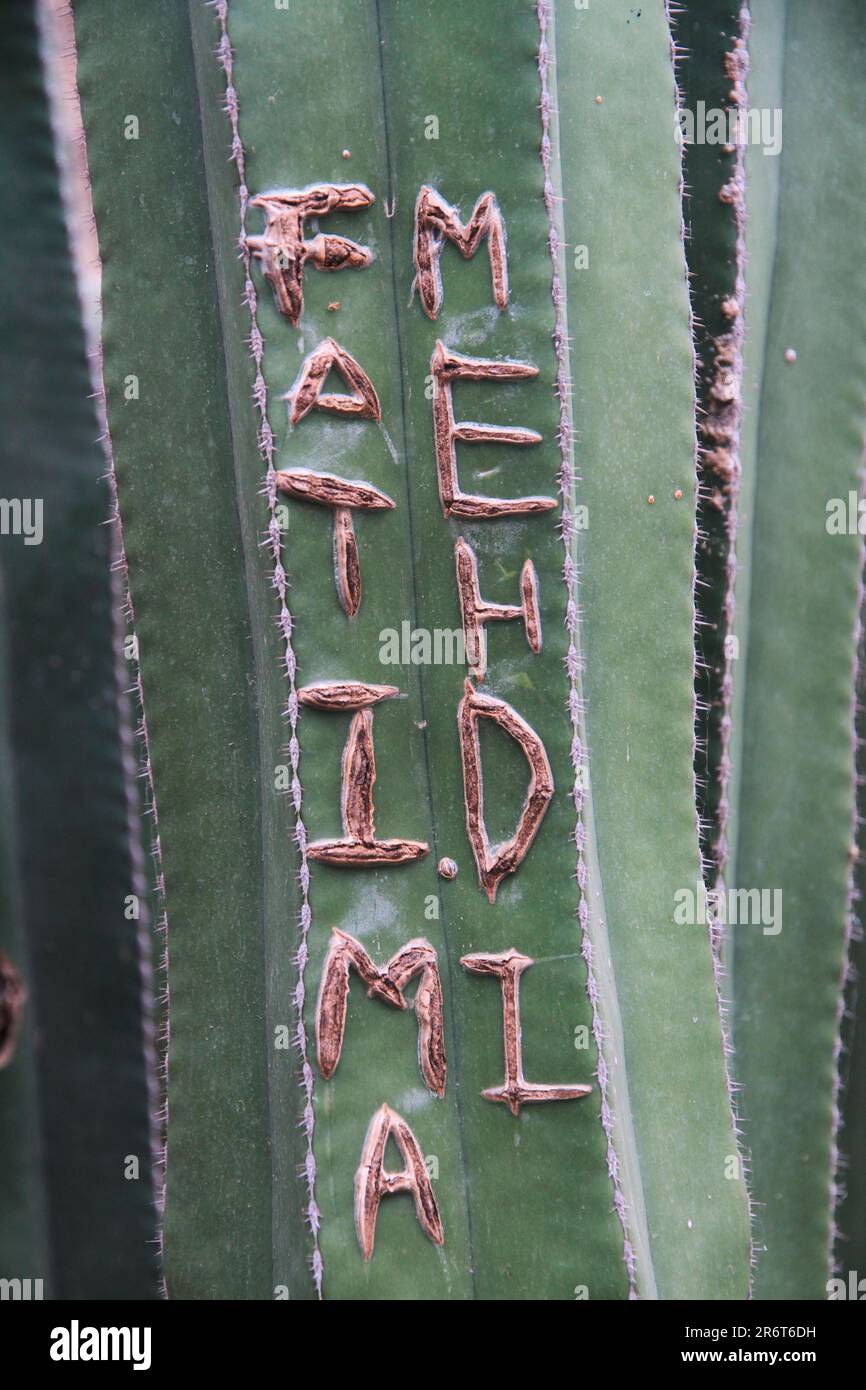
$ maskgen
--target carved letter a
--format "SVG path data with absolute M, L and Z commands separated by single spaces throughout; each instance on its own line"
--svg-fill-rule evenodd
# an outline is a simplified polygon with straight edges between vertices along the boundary
M 423 1230 L 436 1245 L 444 1244 L 444 1231 L 421 1149 L 409 1126 L 401 1116 L 383 1104 L 373 1117 L 367 1133 L 359 1167 L 355 1177 L 355 1219 L 358 1238 L 365 1261 L 371 1258 L 374 1246 L 376 1223 L 381 1197 L 408 1190 L 414 1197 L 416 1214 Z M 386 1172 L 384 1165 L 385 1149 L 392 1135 L 406 1165 L 399 1173 Z

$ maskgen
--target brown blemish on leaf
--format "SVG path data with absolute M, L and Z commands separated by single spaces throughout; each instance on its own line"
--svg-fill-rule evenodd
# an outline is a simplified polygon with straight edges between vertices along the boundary
M 705 445 L 701 458 L 703 470 L 714 475 L 717 486 L 716 506 L 723 510 L 736 489 L 739 478 L 739 462 L 737 444 L 741 411 L 741 332 L 736 328 L 731 333 L 720 335 L 712 343 L 713 371 L 705 401 L 705 411 L 699 422 L 700 433 Z
M 503 218 L 494 194 L 489 191 L 479 196 L 467 225 L 461 222 L 457 208 L 449 204 L 432 188 L 425 185 L 419 191 L 415 209 L 414 248 L 415 281 L 425 311 L 431 320 L 437 319 L 443 300 L 440 260 L 443 240 L 447 238 L 467 260 L 474 255 L 482 240 L 487 239 L 494 299 L 501 312 L 508 305 L 508 283 L 505 232 Z
M 316 1015 L 317 1052 L 320 1070 L 326 1079 L 331 1078 L 339 1062 L 344 1039 L 351 966 L 367 986 L 369 995 L 402 1010 L 408 1008 L 404 990 L 413 978 L 419 977 L 414 1006 L 418 1027 L 418 1049 L 419 1067 L 428 1089 L 441 1098 L 445 1093 L 447 1070 L 444 1036 L 444 1004 L 436 952 L 427 940 L 414 939 L 395 953 L 382 971 L 378 968 L 361 943 L 348 934 L 335 928 L 324 968 Z
M 345 237 L 320 234 L 307 241 L 304 234 L 306 220 L 321 217 L 333 212 L 368 207 L 374 200 L 374 195 L 363 185 L 320 184 L 301 190 L 279 190 L 254 196 L 249 205 L 263 210 L 265 217 L 265 231 L 259 235 L 247 235 L 246 242 L 250 253 L 261 263 L 263 272 L 273 289 L 277 307 L 295 327 L 299 323 L 303 309 L 303 272 L 307 263 L 324 272 L 367 267 L 373 258 L 369 249 Z
M 453 352 L 437 339 L 431 361 L 433 384 L 432 401 L 435 449 L 440 497 L 446 517 L 457 516 L 475 520 L 536 513 L 554 509 L 558 505 L 554 498 L 539 496 L 505 499 L 491 498 L 464 493 L 460 487 L 457 468 L 456 443 L 495 443 L 527 447 L 541 442 L 542 436 L 526 428 L 455 421 L 451 385 L 456 380 L 517 380 L 533 378 L 539 374 L 535 365 L 510 360 L 476 359 Z
M 699 428 L 701 448 L 699 458 L 704 516 L 710 506 L 721 514 L 712 531 L 724 538 L 725 581 L 720 615 L 712 618 L 724 653 L 720 666 L 716 664 L 705 698 L 718 732 L 718 750 L 715 775 L 716 788 L 713 844 L 707 846 L 713 877 L 724 877 L 728 854 L 731 707 L 733 696 L 732 657 L 723 638 L 735 629 L 738 504 L 740 481 L 740 439 L 742 412 L 743 324 L 746 295 L 745 131 L 742 123 L 749 104 L 747 92 L 749 12 L 744 3 L 739 10 L 739 32 L 724 60 L 725 71 L 732 83 L 729 99 L 735 111 L 737 127 L 733 173 L 718 194 L 721 202 L 731 208 L 730 225 L 735 234 L 734 280 L 719 308 L 730 329 L 702 344 L 702 355 L 705 359 L 701 382 Z M 714 949 L 718 949 L 718 933 L 712 934 Z
M 501 878 L 516 871 L 529 850 L 554 792 L 552 772 L 542 741 L 521 716 L 502 700 L 477 691 L 468 678 L 464 685 L 464 696 L 458 708 L 458 723 L 463 774 L 467 831 L 482 887 L 493 904 Z M 530 769 L 530 780 L 525 802 L 514 835 L 493 849 L 490 844 L 484 820 L 482 771 L 478 724 L 479 718 L 485 718 L 496 724 L 512 737 L 524 753 Z
M 15 1053 L 23 1009 L 27 994 L 23 979 L 6 954 L 0 951 L 0 1069 L 10 1063 Z
M 467 955 L 461 959 L 461 964 L 472 973 L 496 976 L 500 981 L 502 996 L 505 1079 L 503 1085 L 481 1091 L 482 1097 L 489 1101 L 506 1103 L 516 1117 L 522 1104 L 577 1100 L 591 1094 L 592 1086 L 587 1084 L 562 1085 L 533 1083 L 526 1080 L 523 1072 L 521 1027 L 519 998 L 520 976 L 533 962 L 532 958 L 522 955 L 512 948 L 504 953 Z
M 282 398 L 288 401 L 290 422 L 294 426 L 313 408 L 335 414 L 381 420 L 381 409 L 377 394 L 369 377 L 354 358 L 332 338 L 328 337 L 305 359 L 297 379 L 292 387 Z M 334 369 L 350 389 L 350 394 L 323 394 L 323 386 L 328 375 Z M 327 307 L 333 310 L 339 309 L 339 302 L 334 302 Z
M 520 576 L 521 606 L 486 602 L 482 597 L 479 585 L 477 561 L 473 549 L 460 537 L 455 544 L 455 562 L 465 648 L 472 675 L 480 680 L 486 672 L 486 636 L 485 625 L 488 621 L 523 619 L 528 645 L 537 654 L 541 648 L 541 638 L 537 575 L 530 559 L 525 562 Z
M 355 1180 L 355 1221 L 358 1238 L 365 1261 L 370 1260 L 374 1247 L 376 1222 L 382 1196 L 407 1191 L 413 1195 L 418 1223 L 436 1245 L 444 1244 L 444 1231 L 421 1149 L 411 1129 L 402 1117 L 386 1105 L 382 1105 L 373 1118 L 368 1130 Z M 385 1150 L 390 1137 L 394 1138 L 406 1165 L 400 1173 L 390 1173 L 384 1167 Z
M 720 510 L 725 510 L 736 495 L 740 471 L 738 438 L 741 413 L 742 341 L 741 317 L 743 288 L 738 282 L 737 293 L 725 297 L 720 306 L 723 314 L 732 324 L 732 330 L 715 338 L 711 345 L 711 378 L 704 403 L 705 411 L 698 424 L 704 448 L 700 459 L 703 471 L 714 476 L 716 487 L 709 500 Z M 748 70 L 748 51 L 743 38 L 735 38 L 730 51 L 724 55 L 724 71 L 733 84 L 728 98 L 739 113 L 747 107 L 746 79 Z M 733 178 L 719 190 L 719 200 L 733 208 L 741 235 L 744 218 L 744 188 L 741 157 Z M 742 259 L 743 249 L 739 248 L 738 259 Z
M 452 858 L 446 857 L 442 857 L 437 866 L 437 871 L 440 877 L 449 881 L 456 879 L 458 872 L 458 865 Z

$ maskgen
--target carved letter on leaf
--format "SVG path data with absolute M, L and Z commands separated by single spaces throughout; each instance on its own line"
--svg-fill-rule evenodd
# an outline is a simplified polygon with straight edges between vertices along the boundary
M 350 681 L 327 681 L 304 687 L 298 691 L 298 698 L 300 703 L 309 707 L 327 711 L 354 710 L 370 707 L 386 699 L 398 697 L 400 692 L 397 687 Z
M 515 380 L 533 378 L 538 375 L 538 369 L 530 364 L 507 360 L 469 358 L 450 350 L 438 339 L 430 362 L 433 384 L 432 400 L 435 450 L 440 497 L 446 517 L 457 516 L 475 520 L 536 513 L 557 507 L 556 498 L 541 496 L 503 499 L 465 493 L 461 490 L 457 470 L 456 446 L 458 441 L 466 443 L 495 443 L 525 446 L 540 443 L 542 435 L 525 428 L 455 421 L 452 396 L 452 382 L 456 380 Z
M 444 1231 L 422 1152 L 412 1131 L 400 1115 L 383 1104 L 373 1117 L 366 1136 L 360 1164 L 355 1177 L 355 1221 L 358 1238 L 365 1261 L 370 1260 L 374 1247 L 376 1223 L 382 1196 L 407 1191 L 413 1195 L 417 1218 L 424 1232 L 437 1245 L 444 1244 Z M 387 1172 L 383 1164 L 388 1140 L 393 1136 L 406 1166 L 398 1173 Z
M 521 606 L 485 602 L 480 593 L 477 562 L 473 549 L 460 537 L 455 546 L 456 571 L 465 647 L 472 675 L 480 680 L 486 672 L 486 637 L 485 624 L 490 621 L 523 618 L 527 641 L 532 651 L 538 653 L 541 649 L 541 629 L 538 602 L 538 582 L 536 572 L 531 560 L 527 559 L 521 572 L 520 582 Z
M 305 360 L 293 387 L 281 398 L 289 401 L 289 421 L 294 427 L 313 407 L 329 413 L 381 420 L 380 404 L 371 380 L 352 356 L 329 336 Z M 336 371 L 350 388 L 351 394 L 322 394 L 325 381 L 332 370 Z
M 325 1079 L 330 1079 L 337 1067 L 343 1047 L 351 966 L 368 987 L 368 995 L 404 1011 L 408 1005 L 403 990 L 414 977 L 420 977 L 414 1004 L 417 1019 L 419 1067 L 427 1087 L 440 1098 L 444 1095 L 447 1069 L 444 1041 L 443 998 L 436 951 L 426 940 L 416 939 L 406 944 L 388 962 L 384 969 L 377 967 L 361 943 L 348 934 L 335 928 L 325 963 L 316 1014 L 317 1055 L 320 1069 Z
M 504 222 L 494 194 L 488 191 L 480 196 L 466 225 L 461 222 L 457 208 L 449 204 L 431 187 L 422 185 L 416 202 L 415 215 L 414 248 L 415 282 L 418 288 L 423 307 L 429 318 L 435 320 L 440 310 L 443 298 L 440 258 L 444 238 L 450 240 L 467 260 L 474 255 L 483 239 L 487 239 L 494 297 L 499 310 L 505 310 L 508 302 L 508 279 Z
M 427 843 L 401 839 L 376 840 L 374 825 L 373 788 L 376 778 L 373 738 L 373 705 L 400 692 L 394 687 L 375 686 L 359 682 L 325 682 L 305 687 L 298 692 L 299 703 L 323 710 L 355 710 L 343 754 L 342 767 L 341 805 L 344 838 L 315 841 L 308 848 L 309 858 L 341 867 L 391 866 L 419 860 L 429 852 Z
M 515 872 L 526 856 L 553 795 L 554 787 L 552 774 L 543 743 L 527 723 L 504 701 L 477 691 L 467 678 L 464 687 L 464 696 L 458 708 L 458 722 L 463 772 L 467 830 L 481 884 L 491 903 L 495 901 L 498 886 L 504 875 Z M 530 780 L 526 799 L 514 835 L 498 846 L 491 848 L 484 821 L 483 788 L 478 722 L 482 717 L 497 724 L 517 742 L 526 757 L 530 770 Z
M 264 234 L 246 236 L 248 250 L 261 262 L 264 275 L 272 286 L 278 310 L 295 326 L 299 324 L 303 308 L 303 273 L 306 263 L 325 271 L 367 267 L 373 259 L 368 249 L 345 237 L 320 234 L 309 240 L 305 239 L 305 221 L 336 211 L 357 209 L 369 206 L 375 197 L 364 185 L 320 184 L 301 190 L 278 190 L 261 194 L 250 200 L 250 206 L 262 209 L 266 218 Z
M 361 598 L 361 582 L 358 552 L 351 510 L 391 510 L 396 505 L 388 496 L 370 484 L 353 482 L 327 473 L 320 473 L 305 469 L 277 471 L 276 484 L 279 490 L 297 498 L 331 508 L 334 516 L 334 533 L 335 573 L 338 595 L 348 617 L 353 618 L 359 609 Z
M 469 955 L 461 959 L 461 964 L 472 973 L 494 975 L 500 979 L 502 995 L 505 1073 L 505 1082 L 500 1086 L 484 1090 L 481 1094 L 486 1100 L 507 1103 L 513 1115 L 518 1116 L 521 1104 L 582 1099 L 592 1091 L 591 1084 L 551 1085 L 527 1082 L 523 1074 L 522 1045 L 519 994 L 520 976 L 534 961 L 512 949 L 504 953 Z

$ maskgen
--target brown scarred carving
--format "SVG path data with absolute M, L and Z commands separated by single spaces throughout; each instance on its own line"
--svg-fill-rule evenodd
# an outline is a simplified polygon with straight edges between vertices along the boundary
M 468 678 L 464 685 L 464 696 L 458 708 L 458 723 L 463 774 L 467 831 L 481 884 L 490 902 L 494 902 L 499 884 L 505 875 L 515 872 L 526 856 L 553 795 L 554 787 L 551 769 L 542 741 L 521 716 L 502 700 L 477 691 Z M 478 725 L 479 718 L 489 719 L 511 736 L 523 751 L 530 768 L 530 780 L 526 798 L 515 833 L 493 849 L 490 844 L 484 820 L 482 769 Z
M 315 841 L 308 846 L 309 858 L 341 867 L 387 867 L 419 860 L 428 853 L 428 843 L 394 838 L 380 841 L 375 838 L 373 796 L 376 772 L 372 729 L 374 717 L 370 706 L 385 696 L 370 697 L 371 692 L 381 688 L 346 682 L 344 699 L 337 701 L 330 699 L 317 706 L 328 710 L 352 708 L 350 701 L 353 685 L 359 696 L 357 711 L 353 715 L 342 759 L 341 808 L 344 835 L 340 838 Z M 385 687 L 389 692 L 400 693 L 392 687 Z M 313 704 L 316 700 L 308 698 L 306 703 Z
M 494 299 L 501 312 L 508 305 L 508 283 L 505 228 L 503 218 L 494 194 L 488 191 L 479 196 L 467 225 L 461 222 L 458 209 L 448 203 L 432 188 L 425 185 L 420 189 L 415 208 L 414 247 L 415 282 L 425 311 L 430 319 L 435 320 L 439 313 L 443 299 L 440 261 L 443 242 L 447 237 L 467 260 L 472 257 L 483 240 L 487 239 Z
M 587 1084 L 561 1085 L 550 1085 L 528 1082 L 523 1073 L 521 1024 L 519 996 L 520 976 L 533 962 L 532 958 L 522 955 L 513 949 L 499 954 L 475 954 L 462 957 L 461 964 L 469 971 L 478 974 L 496 976 L 500 980 L 502 995 L 505 1080 L 503 1085 L 481 1091 L 484 1099 L 508 1104 L 513 1115 L 518 1116 L 521 1104 L 576 1100 L 591 1094 L 592 1086 Z
M 349 619 L 355 617 L 360 607 L 362 591 L 359 554 L 351 510 L 344 507 L 335 507 L 333 516 L 334 570 L 341 603 Z
M 289 420 L 294 427 L 313 408 L 329 413 L 381 420 L 381 409 L 377 394 L 371 380 L 354 358 L 332 338 L 328 336 L 305 360 L 297 379 L 292 387 L 282 398 L 289 403 Z M 323 393 L 324 384 L 331 370 L 336 370 L 350 388 L 351 394 L 339 394 Z
M 433 947 L 423 939 L 413 940 L 399 950 L 382 970 L 377 967 L 361 943 L 348 934 L 335 928 L 324 968 L 316 1015 L 317 1054 L 320 1069 L 326 1080 L 331 1078 L 339 1062 L 345 1032 L 350 970 L 352 966 L 367 986 L 369 997 L 379 999 L 401 1010 L 407 1009 L 404 987 L 416 976 L 420 977 L 414 1003 L 418 1029 L 418 1054 L 420 1071 L 428 1088 L 441 1099 L 445 1092 L 447 1069 L 444 1039 L 444 1006 L 437 956 Z
M 441 1099 L 445 1092 L 447 1069 L 444 1034 L 444 1001 L 436 951 L 426 940 L 417 937 L 397 952 L 388 965 L 389 975 L 402 994 L 409 982 L 419 975 L 414 1004 L 419 1033 L 419 1066 L 428 1088 Z
M 9 1064 L 14 1056 L 26 994 L 26 988 L 22 978 L 6 954 L 0 951 L 0 1069 Z
M 430 362 L 433 384 L 432 400 L 435 450 L 440 497 L 446 517 L 458 516 L 474 520 L 547 511 L 558 506 L 555 498 L 540 496 L 530 496 L 513 499 L 490 498 L 462 492 L 457 469 L 456 444 L 481 442 L 523 446 L 541 443 L 542 435 L 525 428 L 455 421 L 451 384 L 456 380 L 517 380 L 537 377 L 538 369 L 533 365 L 516 361 L 472 358 L 451 351 L 438 339 Z
M 350 838 L 316 841 L 309 847 L 309 856 L 313 859 L 339 867 L 354 868 L 381 867 L 393 867 L 404 863 L 415 862 L 426 856 L 429 850 L 427 843 L 397 839 L 379 840 L 367 845 Z
M 531 560 L 527 559 L 521 572 L 520 582 L 521 606 L 486 602 L 482 597 L 479 585 L 477 560 L 473 549 L 460 537 L 455 545 L 455 561 L 465 647 L 472 675 L 481 680 L 486 672 L 487 646 L 485 624 L 490 621 L 523 618 L 528 646 L 537 654 L 541 649 L 541 631 L 538 601 L 538 582 L 536 572 Z
M 394 510 L 395 504 L 391 498 L 372 485 L 343 479 L 335 475 L 317 472 L 307 469 L 280 470 L 276 474 L 277 485 L 280 490 L 298 498 L 332 508 L 341 507 L 348 509 L 371 510 Z
M 349 838 L 369 846 L 375 842 L 373 788 L 376 778 L 375 758 L 372 734 L 373 711 L 366 708 L 353 716 L 342 758 L 341 808 L 343 824 Z
M 276 474 L 276 483 L 279 490 L 297 498 L 331 508 L 334 516 L 334 565 L 338 597 L 348 617 L 353 618 L 359 610 L 362 590 L 357 542 L 353 526 L 352 510 L 389 510 L 395 507 L 393 500 L 372 485 L 343 479 L 335 475 L 305 469 L 280 470 Z
M 372 706 L 386 699 L 397 697 L 400 693 L 399 688 L 395 686 L 373 684 L 354 681 L 329 681 L 312 684 L 298 690 L 298 701 L 303 705 L 323 710 L 357 710 Z
M 444 1231 L 422 1152 L 411 1129 L 399 1114 L 383 1104 L 373 1117 L 366 1136 L 359 1167 L 355 1176 L 355 1220 L 358 1239 L 365 1261 L 369 1261 L 373 1253 L 378 1212 L 382 1197 L 401 1192 L 410 1192 L 414 1199 L 417 1218 L 426 1235 L 437 1245 L 444 1244 Z M 384 1166 L 386 1146 L 393 1136 L 406 1166 L 398 1173 L 387 1172 Z
M 295 327 L 299 323 L 303 308 L 303 271 L 307 264 L 324 271 L 367 267 L 373 258 L 369 249 L 343 236 L 321 235 L 305 240 L 305 221 L 337 211 L 361 209 L 373 203 L 374 195 L 363 185 L 320 184 L 301 190 L 278 190 L 257 195 L 250 200 L 250 206 L 262 209 L 265 216 L 265 229 L 261 235 L 247 235 L 246 242 L 250 253 L 261 262 L 264 275 L 272 286 L 277 307 Z

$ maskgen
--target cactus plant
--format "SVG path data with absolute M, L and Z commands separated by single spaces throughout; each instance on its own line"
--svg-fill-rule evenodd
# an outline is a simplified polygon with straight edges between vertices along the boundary
M 102 270 L 104 405 L 140 663 L 146 778 L 158 811 L 157 873 L 167 912 L 165 1018 L 166 1182 L 159 1234 L 167 1296 L 184 1299 L 740 1299 L 825 1296 L 838 1183 L 840 1029 L 852 912 L 853 678 L 861 541 L 825 531 L 823 500 L 856 489 L 864 436 L 856 122 L 855 6 L 745 3 L 666 4 L 385 0 L 338 6 L 246 0 L 76 0 L 78 77 Z M 50 1263 L 36 1153 L 42 1088 L 54 1084 L 26 1014 L 14 1068 L 0 1071 L 0 1130 L 16 1129 L 16 1239 Z M 782 72 L 825 110 L 833 72 L 846 80 L 841 129 L 788 118 L 784 162 L 736 139 L 704 144 L 686 117 L 780 107 Z M 27 816 L 3 784 L 0 847 L 12 871 L 2 901 L 0 951 L 28 961 Z M 706 921 L 706 892 L 783 887 L 784 930 Z M 153 1004 L 127 995 L 114 1085 L 135 1053 L 138 1102 L 147 1076 L 141 1038 Z M 123 729 L 116 705 L 80 737 L 110 752 L 116 794 Z M 0 736 L 31 757 L 16 668 Z M 824 807 L 817 866 L 803 836 L 808 779 Z M 25 591 L 7 577 L 11 651 L 21 650 Z M 797 273 L 796 238 L 807 217 L 817 268 L 806 285 Z M 796 655 L 803 622 L 825 666 L 819 681 Z M 86 427 L 79 328 L 71 393 Z M 111 634 L 103 613 L 99 672 L 107 690 Z M 856 1183 L 840 1218 L 863 1229 Z M 4 978 L 10 1019 L 21 999 L 11 967 Z M 127 821 L 121 842 L 130 869 L 137 832 Z M 844 229 L 844 279 L 830 239 Z M 99 890 L 111 896 L 111 842 Z M 817 1083 L 802 1095 L 804 1056 Z M 851 1097 L 861 1071 L 854 1034 Z M 752 1158 L 753 1213 L 743 1169 Z
M 509 91 L 476 69 L 483 14 L 399 4 L 353 8 L 323 48 L 316 7 L 134 8 L 123 17 L 94 0 L 78 7 L 81 85 L 105 275 L 106 392 L 136 603 L 169 907 L 171 1017 L 166 1254 L 168 1286 L 181 1296 L 328 1292 L 331 1296 L 568 1297 L 577 1286 L 593 1297 L 745 1294 L 748 1255 L 742 1181 L 726 1172 L 734 1148 L 707 937 L 672 924 L 675 887 L 699 876 L 691 763 L 694 409 L 669 32 L 661 9 L 628 29 L 626 6 L 584 16 L 521 4 L 503 34 Z M 533 653 L 516 621 L 491 628 L 483 697 L 449 664 L 384 670 L 408 699 L 371 709 L 382 830 L 431 847 L 412 870 L 320 868 L 314 838 L 338 834 L 340 755 L 349 720 L 309 709 L 303 690 L 330 680 L 381 682 L 382 632 L 459 628 L 453 549 L 460 537 L 475 553 L 484 602 L 511 604 L 527 560 L 539 576 L 542 651 Z M 442 1099 L 426 1095 L 409 1048 L 387 1044 L 400 1021 L 350 995 L 344 1052 L 331 1081 L 321 1079 L 313 1049 L 317 991 L 334 931 L 359 939 L 378 968 L 412 937 L 424 936 L 440 961 L 450 1079 Z M 401 1204 L 383 1203 L 372 1260 L 362 1260 L 354 1237 L 352 1187 L 367 1127 L 383 1102 L 403 1115 L 440 1172 L 433 1186 L 446 1235 L 440 1253 Z M 473 774 L 461 767 L 457 727 L 462 696 L 464 752 L 480 739 L 488 835 L 496 841 L 514 826 L 527 778 L 522 751 L 488 726 L 490 710 L 513 709 L 542 740 L 556 791 L 518 873 L 482 895 L 463 825 Z M 528 1076 L 594 1086 L 589 1103 L 535 1106 L 513 1118 L 480 1098 L 500 1067 L 500 1006 L 489 983 L 461 976 L 460 958 L 512 948 L 536 960 L 519 993 Z M 308 468 L 372 484 L 396 503 L 393 512 L 354 518 L 363 590 L 351 621 L 329 576 L 332 516 L 285 499 L 284 479 Z M 432 416 L 446 398 L 455 413 L 539 431 L 544 442 L 510 459 L 496 439 L 458 450 L 461 496 L 547 496 L 566 513 L 488 517 L 444 493 Z M 381 421 L 310 411 L 289 432 L 281 399 L 329 337 L 354 357 L 381 400 Z M 298 200 L 272 194 L 319 185 L 375 191 L 333 195 L 308 265 L 283 303 L 278 238 Z M 657 243 L 652 271 L 635 258 L 634 220 L 604 202 L 611 169 L 630 166 L 629 122 L 647 107 L 655 186 L 624 185 Z M 330 227 L 376 255 L 366 269 L 322 277 Z M 449 245 L 474 208 L 490 247 L 462 269 Z M 649 272 L 645 332 L 666 350 L 648 357 L 622 330 Z M 119 51 L 133 31 L 141 60 L 118 95 Z M 566 243 L 599 248 L 587 274 L 566 270 Z M 508 309 L 490 225 L 505 220 Z M 441 283 L 418 247 L 429 215 Z M 168 626 L 162 612 L 181 584 L 190 596 Z M 125 407 L 121 381 L 135 370 L 142 397 Z M 127 113 L 147 128 L 147 140 L 123 141 Z M 456 880 L 435 877 L 442 856 L 458 861 Z M 282 1027 L 300 1042 L 300 1056 L 279 1049 Z M 271 542 L 260 485 L 270 474 Z M 623 391 L 642 401 L 640 411 L 616 411 Z M 578 623 L 577 564 L 582 566 L 584 621 Z M 521 1217 L 504 1225 L 499 1211 L 520 1201 Z M 502 380 L 502 360 L 533 367 Z M 581 748 L 593 744 L 591 795 Z M 641 560 L 623 575 L 623 547 Z M 135 264 L 121 251 L 136 236 Z

